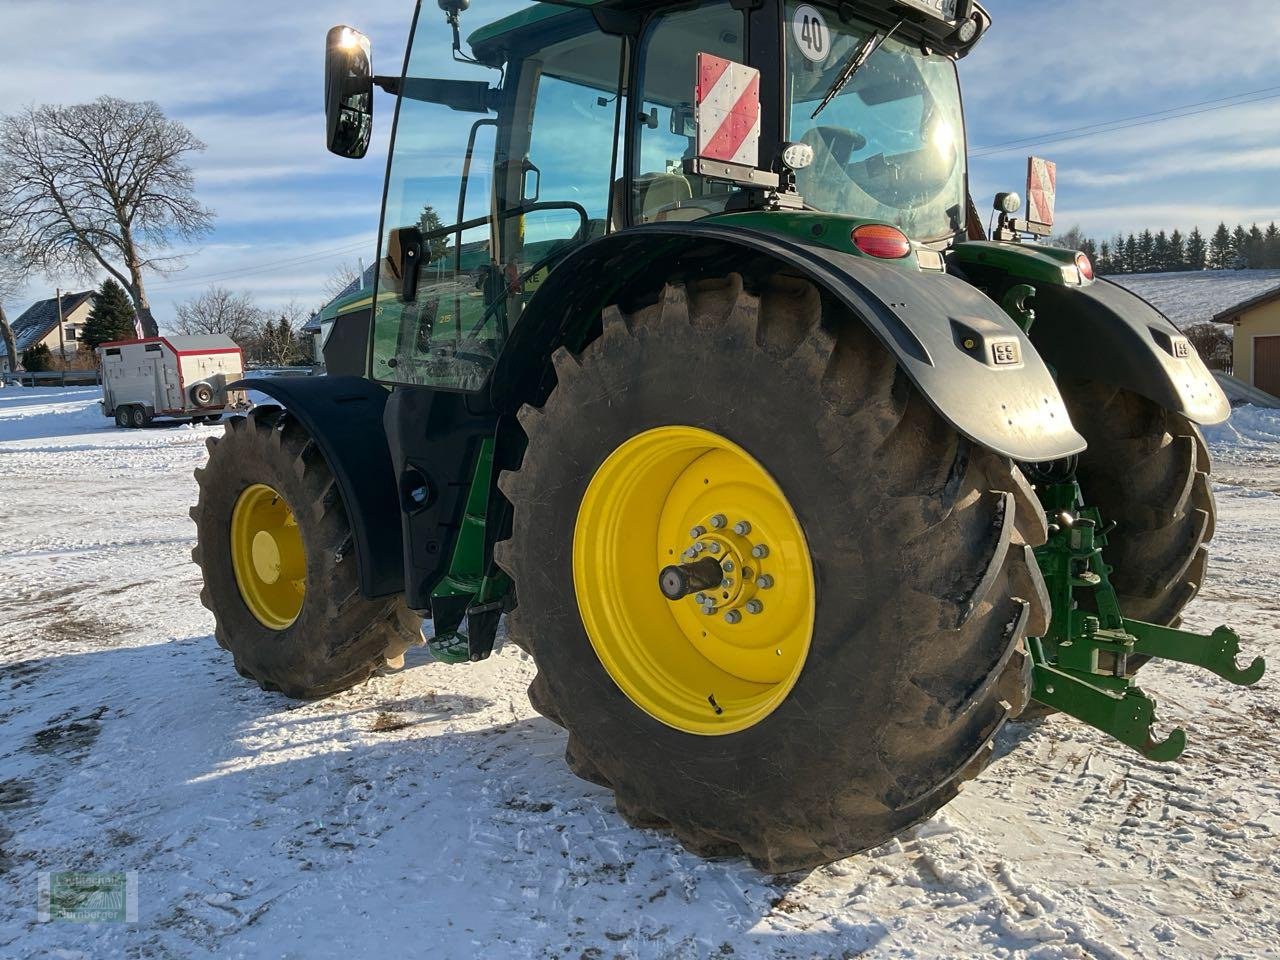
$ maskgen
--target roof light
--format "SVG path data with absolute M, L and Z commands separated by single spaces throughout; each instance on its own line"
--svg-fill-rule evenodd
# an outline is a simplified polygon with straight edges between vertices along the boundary
M 1005 192 L 997 193 L 995 197 L 994 206 L 995 210 L 1011 215 L 1019 211 L 1022 203 L 1021 198 L 1017 192 Z
M 865 254 L 882 259 L 898 259 L 908 256 L 911 251 L 911 243 L 902 231 L 892 226 L 880 224 L 864 224 L 855 228 L 851 233 L 851 239 L 856 248 Z
M 1076 254 L 1075 261 L 1082 277 L 1087 281 L 1092 281 L 1095 277 L 1093 266 L 1088 256 L 1082 252 Z

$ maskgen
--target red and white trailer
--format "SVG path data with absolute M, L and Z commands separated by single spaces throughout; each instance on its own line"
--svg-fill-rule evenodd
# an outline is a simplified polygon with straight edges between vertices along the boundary
M 230 337 L 223 335 L 173 335 L 135 340 L 104 343 L 98 349 L 102 372 L 104 416 L 113 417 L 119 427 L 143 427 L 157 416 L 201 422 L 219 419 L 228 408 L 243 408 L 249 405 L 243 390 L 227 390 L 227 385 L 243 377 L 243 359 L 241 350 Z

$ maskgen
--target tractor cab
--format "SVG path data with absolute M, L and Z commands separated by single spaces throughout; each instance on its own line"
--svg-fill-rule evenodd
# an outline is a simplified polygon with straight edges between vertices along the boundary
M 330 33 L 330 148 L 355 156 L 368 148 L 372 109 L 369 79 L 399 95 L 385 195 L 369 372 L 375 380 L 470 392 L 482 388 L 525 305 L 554 266 L 573 250 L 609 234 L 646 224 L 686 222 L 757 210 L 813 211 L 887 224 L 921 245 L 945 246 L 963 235 L 967 189 L 963 119 L 954 60 L 968 52 L 991 21 L 976 3 L 880 2 L 831 4 L 773 0 L 755 6 L 724 0 L 662 5 L 619 2 L 537 4 L 471 33 L 466 54 L 458 42 L 458 0 L 441 0 L 455 37 L 450 60 L 447 27 L 422 10 L 415 20 L 402 77 L 373 78 L 367 40 L 345 26 Z M 467 80 L 439 77 L 442 65 Z

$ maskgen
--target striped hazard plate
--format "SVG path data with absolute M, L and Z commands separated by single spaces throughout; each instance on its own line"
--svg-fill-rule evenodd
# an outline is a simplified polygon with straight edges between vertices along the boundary
M 1050 226 L 1054 224 L 1056 197 L 1056 164 L 1050 161 L 1030 156 L 1028 172 L 1028 213 L 1027 218 L 1030 222 Z
M 759 162 L 760 115 L 760 71 L 754 68 L 700 51 L 697 55 L 697 79 L 695 93 L 695 115 L 697 156 L 704 158 L 757 167 Z

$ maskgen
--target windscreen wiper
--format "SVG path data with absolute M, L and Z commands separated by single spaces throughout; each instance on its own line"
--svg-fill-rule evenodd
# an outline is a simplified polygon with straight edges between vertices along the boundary
M 811 115 L 811 119 L 815 119 L 840 92 L 849 81 L 880 47 L 887 40 L 902 26 L 905 20 L 900 20 L 886 33 L 882 34 L 878 32 L 872 33 L 858 46 L 844 65 L 826 92 L 823 98 Z

